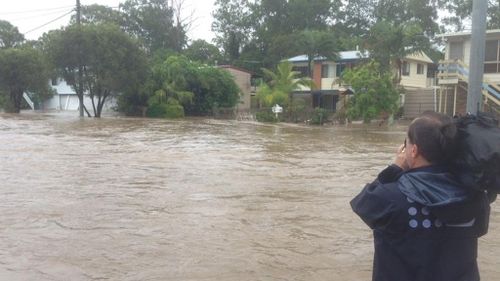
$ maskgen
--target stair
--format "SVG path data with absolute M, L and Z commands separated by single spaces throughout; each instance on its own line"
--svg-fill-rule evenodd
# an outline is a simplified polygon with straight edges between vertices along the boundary
M 439 72 L 438 77 L 439 81 L 438 85 L 458 85 L 460 81 L 468 83 L 469 74 L 469 70 L 467 65 L 462 62 L 458 60 L 445 60 L 440 62 L 438 68 Z M 491 111 L 496 114 L 499 114 L 500 110 L 500 87 L 497 83 L 490 81 L 486 78 L 483 78 L 482 88 L 484 109 L 486 111 Z
M 35 110 L 35 106 L 33 102 L 29 96 L 25 91 L 23 94 L 23 97 L 32 110 Z

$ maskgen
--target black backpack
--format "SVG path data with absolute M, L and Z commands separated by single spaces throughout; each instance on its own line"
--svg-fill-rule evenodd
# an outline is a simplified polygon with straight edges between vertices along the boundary
M 468 188 L 487 191 L 493 201 L 500 192 L 500 130 L 498 120 L 488 113 L 479 113 L 476 115 L 469 114 L 465 116 L 456 118 L 454 120 L 457 127 L 457 152 L 453 161 L 454 171 L 464 186 Z

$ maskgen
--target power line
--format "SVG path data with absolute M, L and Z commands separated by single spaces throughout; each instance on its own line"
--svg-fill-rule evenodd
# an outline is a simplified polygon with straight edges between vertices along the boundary
M 27 14 L 32 13 L 43 12 L 59 10 L 66 10 L 66 9 L 74 7 L 75 6 L 63 6 L 65 7 L 60 7 L 44 9 L 30 10 L 26 11 L 8 12 L 0 12 L 0 15 L 5 15 L 22 14 Z
M 24 33 L 25 34 L 27 34 L 31 32 L 39 29 L 43 27 L 60 19 L 68 15 L 73 12 L 74 12 L 74 9 L 73 9 L 68 12 L 48 22 L 44 24 L 30 30 Z
M 9 18 L 8 21 L 13 22 L 21 21 L 26 20 L 30 20 L 36 18 L 46 17 L 56 15 L 62 13 L 60 12 L 65 12 L 70 10 L 66 9 L 62 11 L 54 11 L 46 13 L 27 16 L 19 18 Z M 71 10 L 73 10 L 72 8 Z

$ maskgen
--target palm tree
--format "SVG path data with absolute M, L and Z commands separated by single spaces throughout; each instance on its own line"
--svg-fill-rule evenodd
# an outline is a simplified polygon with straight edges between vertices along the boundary
M 314 85 L 313 81 L 309 78 L 301 78 L 297 75 L 301 73 L 292 70 L 293 66 L 289 61 L 279 63 L 275 72 L 265 68 L 261 69 L 268 80 L 267 84 L 263 84 L 259 89 L 257 95 L 258 97 L 265 106 L 271 106 L 275 104 L 280 104 L 284 106 L 289 106 L 290 104 L 293 91 L 300 89 L 301 86 L 305 86 L 312 89 Z

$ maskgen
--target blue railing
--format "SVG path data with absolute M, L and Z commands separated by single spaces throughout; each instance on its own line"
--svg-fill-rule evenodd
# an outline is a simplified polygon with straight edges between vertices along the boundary
M 448 63 L 446 64 L 441 64 L 438 66 L 438 70 L 441 71 L 449 72 L 453 73 L 457 73 L 463 76 L 468 80 L 469 74 L 469 70 L 458 63 Z M 500 100 L 500 93 L 488 83 L 484 82 L 482 84 L 482 88 L 489 92 L 490 94 L 498 100 Z

